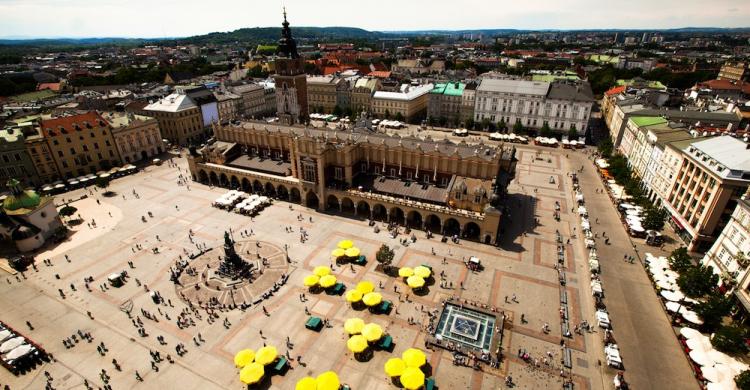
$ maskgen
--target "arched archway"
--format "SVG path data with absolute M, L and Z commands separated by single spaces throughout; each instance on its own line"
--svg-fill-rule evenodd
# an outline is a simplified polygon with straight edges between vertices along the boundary
M 334 195 L 329 195 L 327 198 L 326 205 L 326 209 L 331 210 L 338 212 L 339 210 L 339 202 L 338 198 Z
M 425 222 L 425 230 L 438 234 L 441 232 L 442 225 L 441 221 L 439 217 L 433 214 L 431 214 L 426 217 Z
M 231 189 L 238 189 L 240 188 L 240 184 L 239 180 L 236 176 L 232 175 L 230 181 L 230 185 Z
M 287 201 L 289 198 L 289 193 L 286 187 L 282 185 L 278 185 L 276 193 L 277 193 L 277 198 L 281 200 Z
M 393 223 L 400 225 L 404 225 L 405 221 L 405 216 L 403 210 L 398 207 L 392 207 L 389 212 L 390 222 Z
M 413 228 L 422 229 L 422 224 L 423 222 L 421 214 L 415 210 L 412 210 L 407 213 L 406 224 L 408 227 Z
M 341 210 L 346 213 L 353 214 L 355 209 L 354 208 L 354 204 L 352 200 L 349 198 L 345 197 L 341 199 Z
M 452 218 L 448 218 L 444 223 L 443 228 L 443 234 L 450 236 L 457 235 L 460 233 L 460 225 L 458 221 L 456 219 Z
M 241 182 L 241 186 L 243 191 L 248 193 L 252 191 L 250 182 L 247 178 L 243 178 Z
M 253 192 L 257 193 L 261 193 L 263 191 L 263 187 L 262 183 L 258 180 L 254 180 L 253 183 Z
M 295 187 L 293 187 L 290 192 L 290 201 L 294 203 L 301 203 L 301 195 L 299 189 Z
M 381 204 L 377 204 L 372 207 L 372 215 L 374 220 L 386 221 L 387 219 L 387 209 Z
M 357 214 L 366 218 L 370 218 L 370 208 L 369 204 L 365 201 L 359 201 L 356 206 Z
M 274 186 L 273 183 L 268 182 L 265 186 L 265 193 L 267 196 L 274 197 L 276 196 L 276 191 Z
M 227 174 L 222 173 L 219 178 L 219 185 L 222 187 L 226 187 L 229 185 L 229 181 L 226 175 Z
M 215 172 L 211 171 L 209 175 L 209 184 L 214 185 L 218 185 L 219 183 L 218 178 Z
M 307 207 L 317 209 L 319 206 L 319 199 L 317 195 L 314 191 L 308 191 L 306 194 L 306 200 L 305 204 Z
M 198 180 L 199 182 L 204 184 L 208 182 L 208 175 L 204 170 L 200 170 L 198 173 Z
M 479 240 L 481 231 L 480 227 L 474 222 L 469 222 L 464 225 L 463 232 L 463 238 L 471 240 Z

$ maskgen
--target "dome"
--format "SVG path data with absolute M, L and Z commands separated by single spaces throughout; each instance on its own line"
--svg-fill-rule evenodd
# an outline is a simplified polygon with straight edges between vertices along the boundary
M 3 208 L 7 211 L 13 211 L 24 208 L 29 209 L 35 209 L 41 202 L 41 198 L 35 191 L 31 190 L 26 190 L 17 195 L 15 194 L 8 196 L 3 203 Z
M 39 233 L 39 229 L 33 226 L 21 225 L 12 231 L 11 236 L 12 240 L 16 241 L 20 241 L 34 236 Z

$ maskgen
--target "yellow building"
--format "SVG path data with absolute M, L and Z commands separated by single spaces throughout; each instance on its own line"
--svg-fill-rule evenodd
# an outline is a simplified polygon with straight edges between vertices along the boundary
M 328 76 L 307 76 L 307 91 L 309 112 L 322 113 L 332 113 L 337 104 L 337 94 L 338 86 L 342 79 L 330 75 Z
M 176 144 L 185 145 L 200 140 L 205 133 L 202 121 L 201 109 L 187 95 L 183 94 L 175 93 L 146 106 L 143 110 L 150 116 L 156 118 L 159 123 L 159 127 L 163 137 Z
M 395 118 L 409 122 L 414 120 L 420 116 L 426 116 L 429 99 L 429 95 L 433 88 L 432 84 L 415 86 L 403 84 L 398 92 L 392 92 L 378 91 L 374 93 L 372 100 L 372 113 L 381 118 Z
M 150 158 L 158 155 L 164 152 L 166 148 L 163 142 L 158 123 L 155 118 L 127 113 L 108 112 L 102 114 L 106 121 L 111 125 L 115 143 L 122 159 L 126 163 L 130 163 Z

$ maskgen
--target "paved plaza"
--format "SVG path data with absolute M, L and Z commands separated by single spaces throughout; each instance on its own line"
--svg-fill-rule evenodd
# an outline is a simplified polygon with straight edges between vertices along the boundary
M 186 160 L 175 158 L 178 168 L 164 164 L 112 182 L 113 197 L 103 197 L 99 191 L 73 204 L 86 221 L 96 220 L 96 228 L 80 224 L 70 240 L 36 256 L 38 272 L 27 270 L 25 279 L 4 275 L 0 282 L 0 307 L 3 319 L 52 352 L 56 361 L 17 378 L 6 372 L 0 373 L 0 384 L 9 384 L 12 389 L 45 387 L 44 369 L 51 374 L 56 389 L 84 389 L 84 379 L 96 387 L 103 386 L 98 373 L 106 368 L 113 388 L 243 389 L 232 361 L 234 353 L 247 347 L 256 350 L 265 344 L 276 346 L 281 354 L 289 353 L 292 368 L 283 375 L 273 375 L 258 388 L 291 389 L 300 378 L 333 369 L 353 389 L 395 389 L 383 370 L 384 361 L 413 346 L 424 350 L 428 310 L 439 309 L 443 300 L 453 296 L 479 306 L 494 307 L 508 316 L 502 345 L 505 357 L 498 369 L 483 365 L 481 371 L 454 365 L 452 353 L 441 349 L 427 350 L 429 367 L 441 389 L 495 389 L 504 387 L 504 378 L 510 374 L 519 389 L 562 389 L 561 364 L 560 285 L 558 281 L 556 231 L 561 232 L 565 245 L 566 294 L 571 327 L 585 320 L 593 323 L 593 301 L 589 287 L 587 253 L 580 239 L 569 240 L 579 221 L 571 212 L 573 201 L 570 179 L 565 175 L 587 161 L 581 152 L 547 151 L 521 146 L 516 177 L 510 185 L 507 205 L 510 212 L 503 223 L 503 239 L 498 248 L 467 241 L 441 243 L 439 236 L 428 239 L 422 231 L 415 231 L 417 241 L 406 246 L 390 236 L 383 225 L 377 234 L 365 221 L 320 212 L 278 201 L 253 218 L 211 207 L 213 201 L 228 190 L 195 184 L 178 185 L 178 174 L 186 174 Z M 257 241 L 269 263 L 269 275 L 258 279 L 258 285 L 242 285 L 233 296 L 248 301 L 261 301 L 245 310 L 217 311 L 218 319 L 209 323 L 205 313 L 183 315 L 195 324 L 178 327 L 176 320 L 188 307 L 180 292 L 194 301 L 215 297 L 226 304 L 232 300 L 224 291 L 193 288 L 202 276 L 181 275 L 181 286 L 171 283 L 169 268 L 202 245 L 215 249 L 212 256 L 194 264 L 202 269 L 222 252 L 224 231 L 232 230 L 239 253 L 253 260 Z M 302 281 L 318 265 L 331 265 L 330 252 L 341 239 L 351 239 L 368 259 L 366 266 L 335 266 L 334 275 L 350 289 L 362 280 L 370 280 L 395 307 L 388 315 L 353 309 L 342 296 L 308 292 Z M 572 353 L 572 372 L 564 371 L 578 389 L 610 389 L 615 371 L 604 367 L 600 331 L 564 338 Z M 395 250 L 394 266 L 431 265 L 436 275 L 445 272 L 449 289 L 430 284 L 427 294 L 415 296 L 401 280 L 376 271 L 375 253 L 383 242 Z M 394 340 L 394 351 L 375 351 L 371 359 L 361 363 L 347 350 L 343 322 L 352 316 L 379 324 Z M 646 383 L 660 380 L 653 373 L 659 364 L 633 355 L 633 349 L 622 350 L 628 381 L 630 364 L 656 366 L 638 373 Z M 109 274 L 126 270 L 130 277 L 123 287 L 102 289 Z M 91 332 L 94 343 L 80 342 L 67 350 L 61 340 L 79 331 Z M 307 311 L 331 322 L 318 333 L 306 329 Z M 626 283 L 609 281 L 604 260 L 604 287 L 621 290 L 610 299 L 625 299 Z M 638 280 L 639 300 L 650 300 L 649 311 L 659 306 L 643 280 Z M 151 368 L 149 350 L 171 355 L 175 363 L 160 362 L 156 371 Z M 142 338 L 124 310 L 130 308 L 142 321 L 147 335 Z M 479 256 L 485 269 L 478 272 L 470 271 L 463 262 L 471 256 Z M 261 297 L 285 273 L 289 280 L 265 301 Z M 158 292 L 166 302 L 160 306 L 154 303 L 146 290 Z M 75 190 L 58 198 L 78 199 L 89 190 Z M 654 343 L 669 343 L 662 323 Z M 616 338 L 624 324 L 612 311 Z M 516 355 L 521 348 L 532 356 L 529 364 Z M 678 360 L 669 366 L 681 375 L 685 365 Z M 188 352 L 180 357 L 174 351 L 177 344 L 183 343 Z M 561 221 L 554 220 L 555 201 L 561 205 Z M 102 341 L 109 351 L 102 357 L 95 348 Z M 92 277 L 91 292 L 84 288 L 85 277 Z M 643 270 L 628 264 L 637 279 Z M 141 316 L 141 308 L 154 316 L 155 321 Z M 309 235 L 303 244 L 300 239 L 300 227 Z M 122 366 L 122 372 L 114 369 L 112 358 Z M 564 154 L 575 153 L 571 166 Z M 586 197 L 594 190 L 582 184 Z M 24 321 L 29 320 L 35 329 L 29 332 Z M 135 380 L 136 369 L 145 381 Z M 48 257 L 54 266 L 41 264 Z M 599 180 L 589 174 L 584 180 Z M 164 336 L 163 346 L 155 337 Z M 549 332 L 541 330 L 546 322 Z

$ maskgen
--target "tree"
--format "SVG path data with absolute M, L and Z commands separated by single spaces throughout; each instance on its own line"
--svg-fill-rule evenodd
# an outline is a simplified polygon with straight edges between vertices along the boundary
M 387 109 L 386 108 L 384 116 L 386 119 L 390 119 L 390 117 L 391 115 L 389 110 Z
M 711 339 L 711 344 L 720 351 L 731 354 L 738 354 L 747 352 L 748 348 L 745 342 L 745 338 L 747 334 L 747 329 L 739 326 L 723 326 L 717 330 Z
M 384 269 L 384 272 L 388 273 L 387 271 L 390 267 L 391 263 L 395 256 L 395 252 L 385 244 L 382 244 L 376 254 L 376 260 L 381 263 Z
M 695 266 L 691 257 L 688 253 L 686 247 L 682 247 L 672 251 L 668 259 L 671 269 L 679 273 L 683 273 Z
M 342 114 L 342 110 L 339 105 L 336 105 L 333 110 L 333 115 L 338 116 L 340 117 Z
M 524 130 L 524 128 L 520 121 L 521 120 L 517 120 L 514 125 L 513 128 L 513 132 L 516 134 L 523 134 Z
M 106 189 L 108 186 L 110 181 L 108 177 L 104 177 L 98 176 L 96 179 L 95 183 L 97 187 L 104 189 Z
M 599 143 L 597 147 L 599 152 L 603 157 L 607 158 L 611 157 L 613 149 L 613 144 L 612 142 L 608 137 L 600 142 Z
M 397 112 L 394 117 L 395 120 L 400 121 L 404 121 L 404 118 L 401 112 Z
M 475 126 L 475 122 L 473 118 L 467 118 L 464 123 L 464 126 L 468 129 L 473 130 Z
M 750 390 L 750 371 L 746 370 L 741 373 L 734 378 L 735 383 L 740 390 Z
M 549 126 L 547 122 L 544 122 L 540 130 L 540 136 L 545 137 L 550 137 L 552 134 L 551 128 Z
M 59 215 L 63 217 L 67 217 L 75 214 L 77 210 L 78 209 L 74 207 L 69 205 L 66 205 L 59 210 Z
M 712 294 L 703 302 L 698 303 L 694 308 L 695 312 L 699 315 L 704 322 L 703 326 L 708 330 L 713 331 L 722 323 L 724 317 L 729 314 L 732 307 L 732 303 L 731 300 L 724 296 L 719 294 Z
M 577 140 L 578 138 L 578 133 L 575 124 L 572 124 L 568 132 L 568 138 L 571 140 Z
M 643 223 L 643 227 L 647 229 L 656 230 L 662 230 L 665 222 L 668 216 L 667 212 L 664 208 L 660 208 L 650 205 L 645 209 L 645 214 Z
M 507 125 L 503 118 L 498 122 L 497 127 L 498 131 L 499 131 L 503 132 L 507 130 Z
M 713 267 L 709 266 L 696 266 L 688 269 L 678 276 L 677 283 L 683 293 L 687 296 L 693 298 L 700 298 L 712 292 L 717 287 L 720 277 L 713 272 Z

